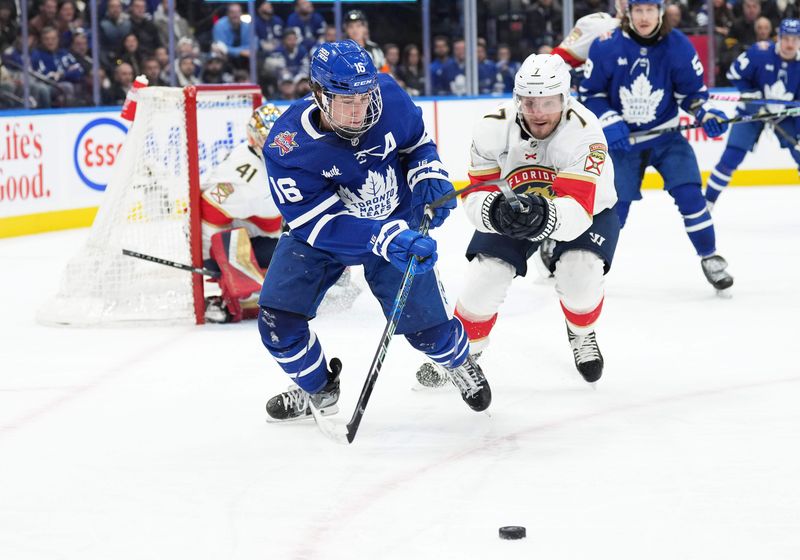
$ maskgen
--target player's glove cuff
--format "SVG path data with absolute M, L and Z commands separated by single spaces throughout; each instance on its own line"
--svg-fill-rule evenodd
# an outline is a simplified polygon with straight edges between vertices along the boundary
M 481 219 L 484 226 L 489 230 L 496 233 L 500 233 L 492 223 L 491 217 L 492 213 L 492 206 L 495 199 L 499 196 L 501 196 L 501 192 L 491 192 L 485 199 L 481 207 Z
M 407 223 L 403 220 L 393 220 L 385 223 L 377 223 L 373 228 L 373 233 L 370 240 L 370 248 L 373 253 L 389 261 L 390 259 L 388 252 L 392 240 L 403 231 L 409 229 Z

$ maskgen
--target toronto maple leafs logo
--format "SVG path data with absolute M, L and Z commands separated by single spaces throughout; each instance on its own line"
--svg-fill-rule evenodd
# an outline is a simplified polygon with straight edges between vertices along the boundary
M 297 132 L 284 131 L 275 135 L 273 142 L 269 144 L 269 147 L 276 148 L 279 150 L 280 156 L 284 156 L 295 148 L 300 146 L 294 141 Z
M 765 84 L 764 87 L 764 95 L 766 99 L 792 100 L 794 97 L 793 93 L 787 90 L 784 82 L 779 74 L 779 78 L 773 85 Z M 768 104 L 766 109 L 770 112 L 780 112 L 786 107 L 781 104 Z
M 399 202 L 397 178 L 395 171 L 392 167 L 387 167 L 385 176 L 381 173 L 370 170 L 364 183 L 357 192 L 352 192 L 349 188 L 339 185 L 338 195 L 347 208 L 350 214 L 362 218 L 383 218 L 388 216 L 397 206 Z
M 656 111 L 664 95 L 664 89 L 659 89 L 653 90 L 652 85 L 645 74 L 641 74 L 632 82 L 630 90 L 624 86 L 620 87 L 619 93 L 623 112 L 622 116 L 625 121 L 632 124 L 646 124 L 656 119 Z

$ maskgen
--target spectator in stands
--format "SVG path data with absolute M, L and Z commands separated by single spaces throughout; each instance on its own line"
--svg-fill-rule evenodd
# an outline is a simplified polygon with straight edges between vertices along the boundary
M 527 26 L 526 34 L 533 39 L 534 48 L 538 48 L 542 45 L 555 45 L 561 42 L 562 38 L 562 10 L 558 0 L 537 0 L 529 8 L 527 14 Z
M 298 99 L 303 97 L 307 95 L 311 92 L 311 86 L 309 77 L 306 75 L 299 75 L 294 79 L 295 85 L 295 95 Z
M 79 14 L 76 6 L 73 0 L 63 0 L 59 6 L 56 18 L 56 27 L 59 33 L 59 45 L 63 48 L 69 48 L 72 42 L 72 37 L 75 32 L 82 31 L 84 25 L 82 17 Z
M 385 57 L 385 64 L 387 72 L 397 79 L 397 69 L 400 62 L 400 50 L 397 44 L 391 43 L 384 44 L 383 50 Z
M 742 52 L 755 43 L 755 22 L 761 13 L 761 5 L 759 0 L 743 0 L 742 11 L 742 16 L 735 20 L 728 36 L 736 41 L 736 48 L 738 52 Z
M 0 89 L 4 90 L 6 94 L 4 103 L 9 107 L 22 107 L 24 103 L 24 90 L 21 73 L 18 69 L 22 67 L 21 58 L 21 35 L 18 35 L 13 46 L 0 59 Z M 29 80 L 30 104 L 31 108 L 51 108 L 51 91 L 48 86 L 35 78 L 38 73 L 30 72 L 33 79 Z M 29 36 L 29 42 L 33 43 L 33 36 Z M 10 66 L 11 62 L 15 65 Z
M 179 58 L 186 55 L 190 55 L 197 60 L 200 55 L 200 50 L 198 45 L 194 39 L 188 37 L 184 37 L 179 40 L 176 45 L 176 57 Z
M 730 7 L 725 0 L 713 0 L 714 8 L 714 22 L 716 34 L 724 39 L 728 36 L 731 27 L 734 21 L 734 15 Z M 705 28 L 708 22 L 707 4 L 703 3 L 697 11 L 696 21 L 698 27 Z
M 576 0 L 574 4 L 575 21 L 587 15 L 600 12 L 606 12 L 609 4 L 606 0 Z
M 153 54 L 153 56 L 158 62 L 160 67 L 162 80 L 168 82 L 168 77 L 169 55 L 167 47 L 163 46 L 157 48 Z M 179 56 L 176 56 L 176 60 L 179 60 Z
M 277 91 L 275 95 L 275 99 L 282 100 L 293 100 L 297 98 L 295 94 L 296 89 L 294 81 L 287 75 L 283 78 L 279 80 L 278 85 Z
M 294 12 L 287 19 L 286 26 L 295 28 L 297 34 L 303 47 L 310 51 L 315 44 L 318 43 L 325 31 L 326 25 L 325 20 L 319 13 L 315 12 L 313 4 L 308 0 L 296 0 Z
M 29 20 L 29 33 L 33 34 L 38 42 L 42 30 L 46 27 L 58 28 L 56 18 L 58 9 L 57 0 L 44 0 L 39 7 L 38 14 Z
M 766 17 L 771 21 L 774 28 L 780 23 L 781 13 L 775 0 L 756 0 L 759 4 L 760 11 L 758 15 Z M 744 15 L 744 3 L 740 1 L 731 2 L 733 8 L 734 16 L 738 18 Z
M 676 29 L 682 28 L 682 14 L 681 9 L 678 5 L 674 4 L 669 4 L 665 7 L 664 18 L 665 16 L 665 21 L 669 24 L 671 28 Z
M 162 69 L 159 63 L 155 58 L 151 56 L 144 59 L 142 63 L 142 72 L 148 80 L 148 86 L 166 86 L 169 84 L 164 80 L 161 77 Z
M 452 59 L 450 56 L 450 46 L 449 39 L 444 36 L 440 35 L 434 37 L 433 48 L 434 58 L 430 64 L 431 84 L 434 95 L 449 95 L 449 85 L 444 81 L 443 69 Z
M 190 85 L 196 85 L 200 83 L 198 76 L 197 78 L 198 69 L 196 61 L 192 55 L 182 55 L 176 62 L 176 73 L 177 85 L 180 87 L 184 87 Z
M 776 4 L 780 13 L 782 18 L 791 18 L 795 19 L 800 17 L 800 7 L 798 4 L 797 0 L 777 0 Z
M 275 70 L 280 73 L 286 72 L 293 78 L 301 74 L 308 75 L 309 69 L 308 51 L 300 44 L 297 34 L 293 28 L 287 28 L 284 32 L 281 45 L 269 57 L 270 62 Z
M 465 62 L 465 43 L 463 39 L 459 39 L 453 42 L 453 57 L 448 63 L 443 66 L 441 74 L 441 81 L 439 85 L 445 87 L 436 94 L 438 95 L 454 95 L 461 96 L 466 95 Z
M 226 16 L 221 18 L 214 24 L 213 31 L 213 36 L 214 42 L 225 46 L 229 62 L 239 68 L 246 68 L 249 64 L 250 51 L 249 48 L 249 29 L 250 23 L 242 22 L 242 7 L 237 3 L 233 3 L 228 6 Z
M 105 66 L 110 66 L 110 62 L 120 56 L 124 37 L 131 32 L 131 23 L 127 14 L 122 11 L 122 5 L 121 0 L 108 0 L 107 4 L 105 17 L 100 22 L 99 42 L 101 58 Z
M 168 0 L 161 0 L 153 14 L 153 22 L 157 28 L 160 42 L 162 46 L 168 45 L 169 39 L 169 23 Z M 187 37 L 192 38 L 193 34 L 188 21 L 178 13 L 176 8 L 174 15 L 174 36 L 176 42 L 182 38 Z
M 152 54 L 161 43 L 158 30 L 147 11 L 147 4 L 145 0 L 131 0 L 129 11 L 129 15 L 132 33 L 136 34 L 139 41 L 140 48 L 144 50 L 148 55 Z
M 520 67 L 520 63 L 512 60 L 512 54 L 509 46 L 501 43 L 497 48 L 497 60 L 496 65 L 499 79 L 502 83 L 502 93 L 511 93 L 513 90 L 515 76 Z
M 337 40 L 336 35 L 336 27 L 333 25 L 326 25 L 325 31 L 323 35 L 323 42 L 334 42 Z
M 54 27 L 44 27 L 40 33 L 40 43 L 39 48 L 33 50 L 31 54 L 31 64 L 32 68 L 57 83 L 66 97 L 65 104 L 72 105 L 76 95 L 76 87 L 83 82 L 84 73 L 81 66 L 69 51 L 59 47 L 59 33 Z
M 404 85 L 406 91 L 412 96 L 420 96 L 425 94 L 425 79 L 424 70 L 421 59 L 420 49 L 415 44 L 409 44 L 404 47 L 401 64 L 397 67 L 397 76 Z
M 364 13 L 360 10 L 351 10 L 345 14 L 343 21 L 343 27 L 344 35 L 343 39 L 351 39 L 360 45 L 370 56 L 376 68 L 381 72 L 389 71 L 385 64 L 385 57 L 383 52 L 379 45 L 369 40 L 369 31 L 368 22 Z
M 139 41 L 137 36 L 132 32 L 124 36 L 122 43 L 122 51 L 118 58 L 121 61 L 129 64 L 135 76 L 142 74 L 142 65 L 144 56 L 142 51 L 139 47 Z
M 754 25 L 755 33 L 755 42 L 765 41 L 769 41 L 772 39 L 773 31 L 773 27 L 771 22 L 768 18 L 761 16 L 756 20 Z
M 201 83 L 208 84 L 222 84 L 231 83 L 233 78 L 224 56 L 217 52 L 212 52 L 206 62 L 201 75 Z
M 131 89 L 134 78 L 134 72 L 132 67 L 127 62 L 122 62 L 115 68 L 113 81 L 106 94 L 108 103 L 112 105 L 122 105 L 126 98 L 128 91 Z
M 272 3 L 267 1 L 262 3 L 257 10 L 257 15 L 255 19 L 255 28 L 259 41 L 261 51 L 268 55 L 272 53 L 281 43 L 284 26 L 284 22 L 282 18 L 274 14 Z
M 92 101 L 93 81 L 93 67 L 92 58 L 89 54 L 88 36 L 84 33 L 80 32 L 76 32 L 72 37 L 72 42 L 70 46 L 70 52 L 77 62 L 81 67 L 83 75 L 82 83 L 78 89 L 79 93 L 79 98 L 75 101 L 80 105 L 90 105 Z
M 19 33 L 19 24 L 16 17 L 16 7 L 13 0 L 0 0 L 0 53 L 4 52 L 5 50 L 13 45 Z

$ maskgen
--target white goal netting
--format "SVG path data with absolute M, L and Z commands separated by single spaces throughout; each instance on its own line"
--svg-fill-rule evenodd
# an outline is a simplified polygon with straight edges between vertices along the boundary
M 253 89 L 197 91 L 196 102 L 184 96 L 184 89 L 153 87 L 139 90 L 136 117 L 129 131 L 85 245 L 69 262 L 62 276 L 60 290 L 38 313 L 37 320 L 47 324 L 92 325 L 110 323 L 175 322 L 196 322 L 197 297 L 202 301 L 202 279 L 189 272 L 123 255 L 125 249 L 184 264 L 198 264 L 199 250 L 192 251 L 201 241 L 199 233 L 199 211 L 192 195 L 207 174 L 224 159 L 233 147 L 246 139 L 245 127 L 254 105 Z M 187 111 L 187 103 L 196 107 L 196 143 L 192 141 L 193 110 Z M 190 164 L 196 164 L 200 179 L 194 187 L 190 178 Z

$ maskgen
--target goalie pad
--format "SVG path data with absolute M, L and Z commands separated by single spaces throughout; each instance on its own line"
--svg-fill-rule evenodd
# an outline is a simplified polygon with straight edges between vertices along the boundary
M 249 236 L 245 228 L 237 228 L 232 230 L 217 233 L 212 236 L 210 254 L 217 264 L 221 273 L 219 280 L 223 300 L 233 323 L 250 316 L 250 308 L 257 312 L 257 298 L 267 271 L 259 267 Z

